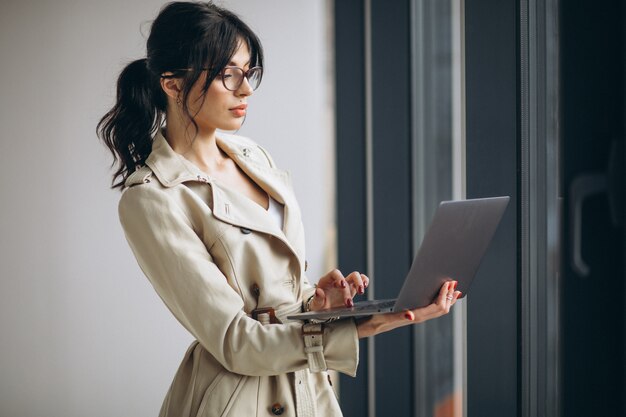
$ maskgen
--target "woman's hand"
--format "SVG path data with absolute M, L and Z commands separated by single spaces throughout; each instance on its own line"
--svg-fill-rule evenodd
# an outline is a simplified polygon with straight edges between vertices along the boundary
M 309 305 L 310 311 L 315 311 L 337 307 L 352 307 L 353 303 L 352 299 L 357 293 L 362 295 L 369 284 L 369 279 L 367 276 L 355 271 L 345 277 L 342 274 L 339 270 L 334 269 L 321 278 L 316 287 L 315 295 Z
M 461 292 L 455 290 L 457 283 L 456 281 L 448 281 L 442 285 L 439 295 L 436 300 L 428 306 L 398 313 L 392 313 L 375 315 L 363 321 L 357 321 L 357 329 L 359 338 L 369 337 L 377 334 L 389 331 L 393 329 L 411 324 L 420 323 L 447 314 L 460 296 Z

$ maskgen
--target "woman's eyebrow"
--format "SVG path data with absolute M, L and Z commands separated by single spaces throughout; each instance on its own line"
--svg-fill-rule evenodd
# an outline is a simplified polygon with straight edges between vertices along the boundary
M 236 62 L 232 61 L 230 61 L 228 65 L 231 66 L 239 66 Z M 241 67 L 245 67 L 250 65 L 250 60 L 249 60 Z

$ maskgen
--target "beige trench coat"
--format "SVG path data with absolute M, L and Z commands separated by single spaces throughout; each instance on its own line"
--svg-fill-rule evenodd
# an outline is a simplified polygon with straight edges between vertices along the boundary
M 265 150 L 249 139 L 233 135 L 222 135 L 216 142 L 251 179 L 285 207 L 283 231 L 263 208 L 245 196 L 224 186 L 171 149 L 161 132 L 157 132 L 147 164 L 128 177 L 119 205 L 119 215 L 127 239 L 142 269 L 163 301 L 179 321 L 197 340 L 191 344 L 168 391 L 160 413 L 160 417 L 217 416 L 247 417 L 279 415 L 304 417 L 341 415 L 334 392 L 325 372 L 310 372 L 302 334 L 302 323 L 285 321 L 279 324 L 263 324 L 248 315 L 256 308 L 301 309 L 303 301 L 314 291 L 305 276 L 304 234 L 299 210 L 287 172 L 277 169 Z M 328 368 L 355 376 L 358 360 L 358 339 L 354 321 L 331 322 L 324 327 L 323 352 Z

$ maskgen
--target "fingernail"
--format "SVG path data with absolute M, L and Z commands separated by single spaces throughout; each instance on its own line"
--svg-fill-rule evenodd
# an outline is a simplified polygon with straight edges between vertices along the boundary
M 346 282 L 345 281 L 341 281 L 341 287 L 344 288 L 346 287 Z
M 458 294 L 457 299 L 462 297 L 463 293 L 459 291 L 459 296 Z
M 368 287 L 368 283 L 366 283 L 368 282 L 364 283 L 364 287 L 367 288 Z
M 456 280 L 454 283 L 453 289 L 456 289 L 457 287 L 458 282 Z
M 353 307 L 354 303 L 353 303 L 352 299 L 348 299 L 347 301 L 346 299 L 346 303 L 347 307 L 351 307 L 349 308 Z
M 360 287 L 359 285 L 358 292 L 359 294 L 363 294 L 364 292 L 364 287 L 362 284 Z
M 414 314 L 412 311 L 407 311 L 406 313 L 405 311 L 404 317 L 408 320 L 413 321 L 415 319 Z

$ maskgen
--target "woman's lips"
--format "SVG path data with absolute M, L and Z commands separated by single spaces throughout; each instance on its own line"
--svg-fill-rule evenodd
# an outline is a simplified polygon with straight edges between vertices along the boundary
M 247 104 L 243 104 L 236 107 L 229 109 L 236 117 L 242 117 L 246 115 Z

